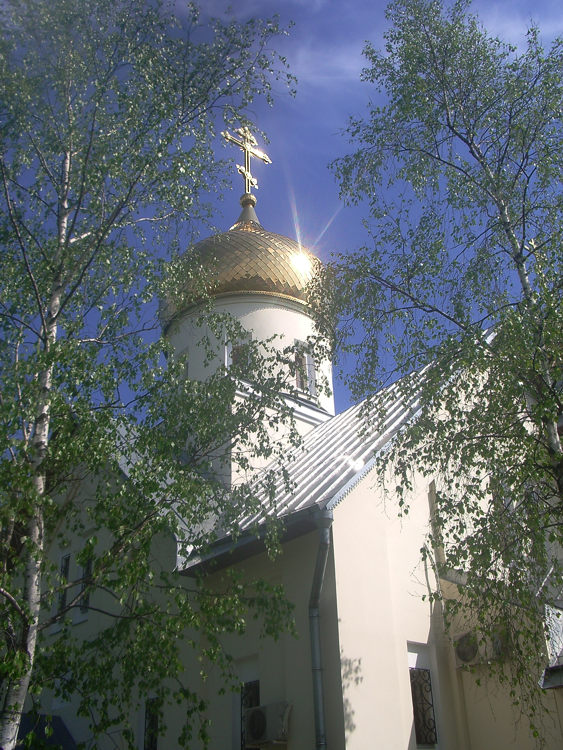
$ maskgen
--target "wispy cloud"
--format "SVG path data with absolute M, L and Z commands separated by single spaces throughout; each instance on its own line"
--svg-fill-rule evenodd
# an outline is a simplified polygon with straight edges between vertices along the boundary
M 475 4 L 474 8 L 488 33 L 512 44 L 519 48 L 525 46 L 526 32 L 533 24 L 538 26 L 544 39 L 548 43 L 557 36 L 563 34 L 563 14 L 560 3 L 544 2 L 539 1 L 535 4 L 528 2 L 508 5 L 504 2 Z
M 205 0 L 202 6 L 206 16 L 232 17 L 242 21 L 252 17 L 267 18 L 276 13 L 280 14 L 282 27 L 294 22 L 288 37 L 279 40 L 277 47 L 287 57 L 291 71 L 298 78 L 300 85 L 329 86 L 343 82 L 358 81 L 363 65 L 362 51 L 366 38 L 378 42 L 370 32 L 381 26 L 383 11 L 371 0 L 357 0 L 350 7 L 350 13 L 343 13 L 342 3 L 331 0 L 243 0 L 231 4 L 226 0 Z M 358 36 L 357 29 L 362 29 L 366 36 Z M 381 7 L 385 6 L 385 0 L 381 0 Z
M 205 14 L 209 16 L 222 17 L 229 15 L 238 19 L 246 19 L 251 17 L 264 18 L 272 16 L 276 14 L 291 18 L 293 14 L 299 14 L 306 10 L 310 15 L 322 12 L 331 0 L 283 0 L 283 4 L 278 0 L 239 0 L 235 3 L 228 0 L 206 0 L 201 4 Z
M 365 65 L 365 61 L 362 55 L 363 41 L 357 40 L 347 42 L 324 44 L 319 44 L 316 39 L 315 42 L 303 41 L 291 49 L 288 56 L 291 70 L 297 77 L 300 84 L 304 85 L 309 84 L 317 86 L 332 86 L 344 82 L 359 81 L 361 70 Z

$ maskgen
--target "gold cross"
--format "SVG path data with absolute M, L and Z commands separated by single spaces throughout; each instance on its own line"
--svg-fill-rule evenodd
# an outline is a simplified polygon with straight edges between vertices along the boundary
M 270 158 L 263 152 L 257 149 L 257 141 L 248 128 L 249 127 L 239 128 L 235 131 L 241 138 L 234 137 L 227 131 L 223 131 L 221 134 L 227 141 L 239 146 L 244 153 L 245 159 L 244 167 L 237 164 L 237 170 L 245 178 L 245 193 L 249 194 L 252 187 L 258 189 L 258 184 L 256 178 L 252 176 L 250 169 L 250 161 L 251 157 L 259 158 L 266 164 L 271 164 Z

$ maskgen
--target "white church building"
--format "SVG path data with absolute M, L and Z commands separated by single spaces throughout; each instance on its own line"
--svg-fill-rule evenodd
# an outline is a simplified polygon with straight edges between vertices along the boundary
M 430 527 L 434 482 L 418 477 L 408 518 L 399 519 L 392 498 L 385 498 L 375 467 L 375 457 L 414 413 L 392 386 L 382 397 L 386 400 L 386 423 L 373 430 L 360 403 L 335 417 L 332 396 L 316 388 L 317 380 L 332 383 L 331 362 L 312 362 L 305 350 L 303 366 L 296 376 L 300 395 L 293 398 L 293 410 L 304 443 L 279 462 L 279 480 L 273 506 L 264 492 L 262 511 L 240 520 L 240 537 L 220 539 L 206 557 L 179 561 L 187 577 L 199 570 L 208 571 L 210 586 L 230 567 L 283 584 L 289 600 L 294 603 L 297 637 L 287 634 L 278 641 L 262 640 L 250 624 L 247 633 L 230 641 L 242 692 L 220 696 L 221 678 L 211 676 L 201 688 L 210 704 L 211 748 L 236 750 L 240 747 L 286 746 L 290 750 L 310 748 L 342 750 L 438 748 L 445 750 L 491 750 L 535 747 L 526 722 L 516 722 L 507 693 L 485 678 L 487 654 L 464 650 L 464 640 L 455 643 L 445 633 L 440 608 L 422 597 L 438 584 L 422 561 L 420 552 Z M 216 309 L 234 316 L 255 340 L 275 339 L 282 346 L 305 341 L 316 332 L 306 302 L 308 284 L 317 262 L 298 242 L 263 229 L 256 214 L 249 164 L 254 145 L 241 130 L 241 140 L 230 138 L 246 152 L 247 164 L 239 169 L 247 179 L 241 215 L 229 231 L 205 239 L 193 248 L 202 262 L 216 262 L 217 273 L 212 290 Z M 193 376 L 203 379 L 212 363 L 197 362 L 192 309 L 179 309 L 164 330 L 178 353 L 188 352 Z M 283 521 L 283 553 L 272 562 L 255 530 L 272 514 Z M 552 689 L 549 696 L 554 709 L 546 727 L 549 747 L 563 745 L 563 690 Z M 289 474 L 289 484 L 280 478 L 284 468 Z M 476 677 L 485 683 L 477 688 Z

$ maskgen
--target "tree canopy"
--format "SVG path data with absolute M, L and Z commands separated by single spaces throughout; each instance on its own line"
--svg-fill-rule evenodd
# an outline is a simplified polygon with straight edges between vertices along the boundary
M 265 634 L 290 623 L 290 611 L 277 594 L 258 583 L 249 590 L 233 579 L 222 595 L 202 595 L 197 586 L 179 582 L 175 561 L 159 561 L 157 540 L 172 537 L 180 555 L 205 548 L 216 533 L 210 519 L 220 516 L 226 529 L 235 515 L 233 503 L 253 502 L 243 485 L 233 498 L 213 476 L 213 467 L 222 453 L 246 467 L 250 450 L 267 457 L 276 449 L 268 440 L 265 423 L 284 411 L 279 399 L 282 375 L 272 357 L 249 342 L 244 372 L 220 368 L 205 384 L 185 380 L 185 362 L 170 357 L 165 341 L 158 340 L 157 300 L 185 284 L 188 272 L 199 280 L 202 269 L 170 263 L 193 222 L 206 217 L 205 194 L 223 189 L 224 165 L 212 154 L 216 131 L 246 121 L 250 105 L 259 97 L 270 99 L 273 80 L 292 81 L 271 45 L 282 31 L 275 20 L 238 22 L 201 21 L 195 4 L 174 12 L 173 4 L 140 0 L 8 0 L 0 7 L 0 245 L 0 363 L 3 384 L 0 405 L 0 618 L 2 622 L 0 747 L 13 749 L 23 705 L 46 691 L 75 700 L 78 714 L 89 718 L 93 734 L 119 730 L 131 744 L 130 711 L 150 693 L 162 707 L 168 698 L 184 702 L 186 722 L 177 743 L 183 746 L 206 725 L 197 719 L 203 701 L 183 683 L 178 643 L 205 634 L 204 655 L 230 670 L 219 634 L 242 629 L 249 610 L 262 619 Z M 91 639 L 81 639 L 70 623 L 87 612 L 97 612 L 101 627 Z M 214 328 L 234 340 L 242 333 L 233 323 L 203 310 Z M 252 377 L 254 398 L 236 397 L 241 376 Z M 82 538 L 70 564 L 65 552 Z
M 463 615 L 473 629 L 490 636 L 502 630 L 510 646 L 510 660 L 493 665 L 502 678 L 513 679 L 532 716 L 538 705 L 537 684 L 545 663 L 546 613 L 562 606 L 563 460 L 559 430 L 563 422 L 562 257 L 561 231 L 563 144 L 561 123 L 563 58 L 561 40 L 544 51 L 538 28 L 531 27 L 521 51 L 488 34 L 463 0 L 447 4 L 431 0 L 397 0 L 388 6 L 384 50 L 366 44 L 363 78 L 375 93 L 365 116 L 351 118 L 346 132 L 353 149 L 333 164 L 345 198 L 369 206 L 367 246 L 336 261 L 330 270 L 336 303 L 344 324 L 337 331 L 344 349 L 358 357 L 351 384 L 357 396 L 370 396 L 368 406 L 377 420 L 377 390 L 386 383 L 418 370 L 420 376 L 401 380 L 404 398 L 411 401 L 417 418 L 396 439 L 381 463 L 394 468 L 402 512 L 408 512 L 408 493 L 413 469 L 438 478 L 433 529 L 429 537 L 430 559 L 436 559 L 439 576 L 457 580 L 460 599 L 444 602 L 446 614 L 459 630 Z M 432 594 L 438 599 L 446 598 L 439 587 Z

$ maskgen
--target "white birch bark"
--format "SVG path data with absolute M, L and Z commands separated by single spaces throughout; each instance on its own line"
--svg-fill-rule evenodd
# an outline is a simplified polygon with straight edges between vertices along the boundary
M 45 547 L 43 505 L 42 500 L 45 494 L 46 482 L 44 463 L 49 443 L 50 409 L 54 364 L 39 373 L 41 396 L 31 441 L 31 464 L 34 510 L 27 526 L 28 550 L 23 583 L 23 613 L 20 617 L 19 639 L 16 646 L 25 657 L 26 665 L 20 677 L 12 680 L 7 684 L 0 720 L 0 750 L 14 750 L 33 670 L 39 626 L 42 582 L 41 570 Z M 55 280 L 46 313 L 41 316 L 43 321 L 42 333 L 44 351 L 49 352 L 57 340 L 58 320 L 62 294 L 62 282 L 60 277 Z M 68 202 L 71 155 L 70 149 L 64 154 L 61 175 L 61 196 L 59 204 L 57 262 L 61 259 L 66 238 L 68 219 Z M 32 270 L 26 262 L 30 275 Z

